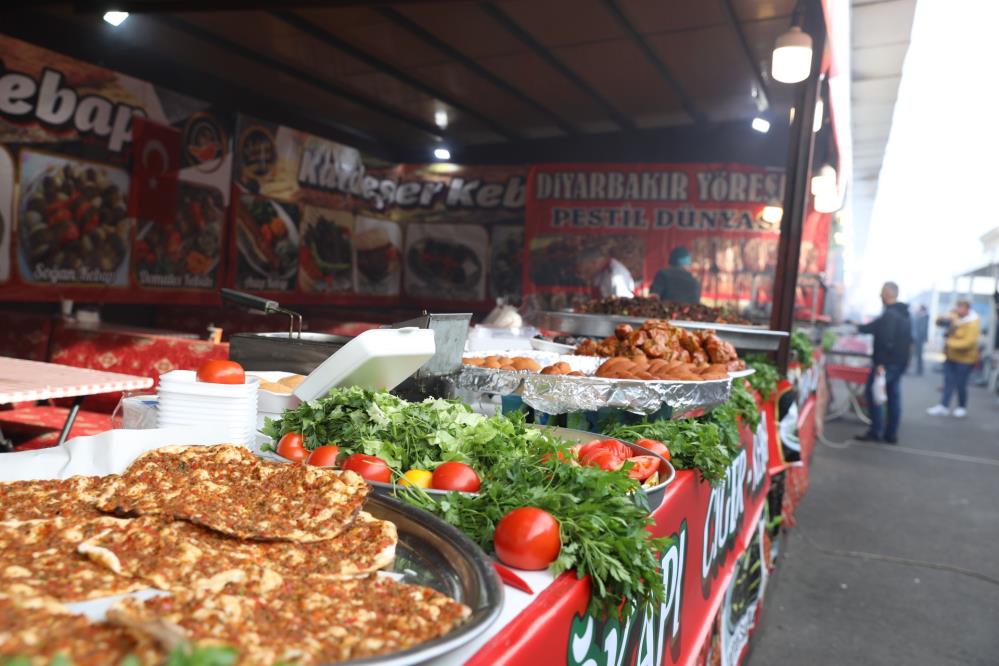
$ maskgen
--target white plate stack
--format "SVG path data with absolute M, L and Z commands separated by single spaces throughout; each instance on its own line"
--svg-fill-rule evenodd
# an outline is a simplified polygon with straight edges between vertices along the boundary
M 158 390 L 158 427 L 210 425 L 215 427 L 223 426 L 232 438 L 231 442 L 252 446 L 255 440 L 259 378 L 247 376 L 245 384 L 222 384 L 198 382 L 194 371 L 176 370 L 161 375 Z

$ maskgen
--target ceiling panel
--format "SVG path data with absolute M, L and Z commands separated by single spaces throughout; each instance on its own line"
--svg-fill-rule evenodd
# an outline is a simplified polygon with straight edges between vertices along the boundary
M 548 47 L 564 46 L 595 42 L 605 42 L 626 37 L 625 31 L 609 12 L 601 0 L 546 0 L 542 2 L 535 0 L 507 0 L 496 4 L 537 40 Z
M 855 2 L 852 7 L 851 28 L 851 41 L 853 49 L 870 46 L 905 43 L 909 42 L 915 7 L 915 0 L 886 0 L 878 2 L 861 3 Z
M 439 64 L 447 60 L 445 56 L 403 28 L 398 26 L 371 10 L 350 10 L 367 12 L 368 17 L 365 21 L 362 16 L 355 16 L 355 21 L 344 23 L 340 22 L 341 9 L 303 11 L 297 12 L 320 26 L 376 57 L 395 63 L 404 63 L 410 67 L 415 67 L 432 64 Z
M 867 100 L 890 101 L 893 103 L 897 95 L 900 77 L 888 77 L 854 82 L 852 86 L 851 97 L 855 100 Z
M 633 41 L 626 39 L 604 44 L 590 44 L 556 49 L 555 54 L 581 76 L 616 108 L 639 121 L 648 122 L 652 116 L 665 113 L 674 113 L 682 108 L 673 91 Z
M 877 78 L 889 76 L 897 76 L 901 70 L 908 46 L 907 42 L 889 45 L 866 47 L 859 49 L 854 49 L 851 65 L 853 81 L 871 78 Z
M 399 6 L 396 10 L 460 52 L 475 59 L 526 51 L 526 47 L 515 37 L 505 30 L 499 29 L 495 21 L 486 14 L 474 3 L 451 2 L 437 5 Z
M 792 13 L 796 0 L 732 0 L 732 4 L 740 21 L 762 20 L 788 16 Z M 790 23 L 786 23 L 784 29 L 786 30 Z M 713 0 L 717 3 L 722 0 Z
M 668 3 L 661 0 L 618 0 L 618 3 L 640 34 L 650 34 L 722 25 L 726 19 L 719 0 L 706 0 L 702 2 L 674 2 Z
M 750 71 L 740 48 L 731 35 L 731 28 L 726 25 L 666 35 L 651 35 L 646 38 L 650 46 L 665 62 L 669 63 L 682 87 L 710 113 L 706 100 L 745 95 L 750 98 L 753 83 Z M 703 44 L 713 44 L 713 48 L 705 49 Z

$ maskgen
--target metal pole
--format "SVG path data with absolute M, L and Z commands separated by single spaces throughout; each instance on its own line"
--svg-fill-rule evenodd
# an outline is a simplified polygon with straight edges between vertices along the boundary
M 794 118 L 791 125 L 786 172 L 786 186 L 781 223 L 774 304 L 771 316 L 771 329 L 791 332 L 792 328 L 803 225 L 809 193 L 809 187 L 814 144 L 813 122 L 826 39 L 826 29 L 820 0 L 806 0 L 804 31 L 811 35 L 813 40 L 812 61 L 810 75 L 803 83 L 796 86 Z M 778 350 L 777 360 L 780 371 L 786 373 L 789 355 L 789 344 L 785 339 Z

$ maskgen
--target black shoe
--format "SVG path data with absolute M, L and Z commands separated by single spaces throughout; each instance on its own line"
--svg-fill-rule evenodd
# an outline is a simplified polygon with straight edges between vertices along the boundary
M 897 437 L 885 437 L 883 441 L 884 443 L 893 445 L 897 445 L 898 442 Z
M 870 432 L 865 433 L 854 437 L 854 441 L 869 442 L 882 442 L 881 438 L 875 434 Z

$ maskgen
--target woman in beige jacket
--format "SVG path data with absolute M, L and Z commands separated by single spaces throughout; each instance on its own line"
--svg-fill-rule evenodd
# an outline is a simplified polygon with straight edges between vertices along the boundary
M 962 300 L 957 302 L 955 309 L 951 316 L 951 322 L 945 342 L 944 386 L 941 403 L 926 410 L 930 415 L 945 415 L 949 413 L 949 404 L 952 396 L 956 391 L 959 405 L 953 412 L 954 417 L 962 418 L 967 415 L 967 385 L 972 370 L 979 357 L 980 320 L 977 314 L 972 310 L 968 301 Z

